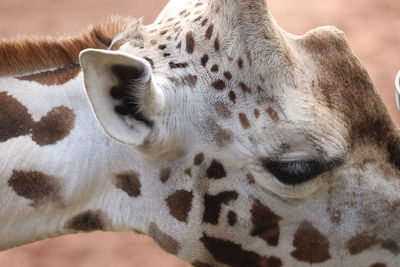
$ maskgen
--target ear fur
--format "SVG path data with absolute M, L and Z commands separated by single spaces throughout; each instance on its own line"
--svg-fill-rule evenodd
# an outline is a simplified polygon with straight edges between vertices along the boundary
M 150 134 L 153 127 L 153 120 L 147 115 L 151 114 L 151 107 L 157 104 L 159 109 L 162 101 L 162 96 L 161 92 L 156 90 L 151 78 L 151 67 L 149 63 L 142 58 L 117 51 L 90 49 L 86 49 L 80 53 L 80 61 L 83 72 L 84 86 L 95 115 L 101 126 L 107 135 L 120 142 L 132 145 L 141 145 Z M 146 115 L 142 108 L 146 106 Z M 150 101 L 155 103 L 144 103 Z

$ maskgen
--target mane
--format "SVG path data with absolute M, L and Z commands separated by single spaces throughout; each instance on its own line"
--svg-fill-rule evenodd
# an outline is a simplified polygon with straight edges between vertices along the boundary
M 0 39 L 0 76 L 9 76 L 30 73 L 40 70 L 64 67 L 67 66 L 79 65 L 79 52 L 87 48 L 107 49 L 111 44 L 115 36 L 124 31 L 139 24 L 139 20 L 128 18 L 124 18 L 116 16 L 112 16 L 97 25 L 90 26 L 88 30 L 77 35 L 58 38 L 50 37 L 28 37 L 24 36 L 13 39 Z

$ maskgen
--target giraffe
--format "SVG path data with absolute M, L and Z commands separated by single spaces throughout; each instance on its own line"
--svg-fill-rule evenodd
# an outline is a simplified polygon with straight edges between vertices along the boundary
M 143 25 L 138 20 L 114 18 L 75 38 L 56 40 L 1 40 L 0 87 L 0 169 L 2 214 L 0 218 L 0 249 L 6 249 L 49 237 L 96 230 L 111 231 L 133 231 L 149 235 L 165 250 L 196 266 L 385 266 L 397 266 L 400 256 L 399 134 L 362 65 L 350 49 L 342 32 L 332 27 L 321 27 L 298 37 L 287 33 L 274 22 L 264 0 L 211 0 L 185 2 L 171 1 L 153 25 Z

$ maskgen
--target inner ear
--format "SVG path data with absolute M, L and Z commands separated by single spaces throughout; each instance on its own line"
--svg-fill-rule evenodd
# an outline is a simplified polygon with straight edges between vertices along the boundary
M 152 78 L 152 72 L 150 63 L 146 60 L 140 57 L 117 51 L 90 49 L 86 49 L 80 53 L 80 62 L 82 67 L 85 90 L 95 115 L 100 125 L 107 135 L 120 142 L 137 146 L 141 145 L 149 140 L 155 140 L 157 116 L 162 113 L 164 105 L 164 99 L 163 92 L 154 82 Z
M 142 66 L 133 66 L 116 64 L 111 66 L 111 71 L 117 80 L 118 81 L 117 85 L 113 86 L 110 91 L 110 96 L 119 102 L 114 108 L 115 112 L 123 116 L 129 116 L 144 123 L 149 126 L 153 126 L 154 122 L 146 117 L 144 113 L 143 106 L 143 91 L 145 88 L 150 86 L 150 80 L 145 81 L 146 77 L 146 69 Z

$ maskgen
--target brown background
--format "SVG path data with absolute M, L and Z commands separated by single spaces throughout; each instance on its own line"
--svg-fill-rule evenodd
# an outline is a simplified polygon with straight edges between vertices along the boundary
M 346 33 L 351 46 L 367 68 L 378 90 L 396 122 L 400 124 L 400 114 L 395 110 L 394 93 L 394 78 L 400 67 L 400 0 L 394 0 L 292 0 L 269 0 L 270 11 L 284 29 L 295 34 L 302 34 L 311 29 L 323 25 L 335 25 Z M 56 238 L 5 251 L 0 253 L 0 266 L 58 267 L 69 266 L 79 267 L 134 266 L 177 266 L 187 266 L 173 256 L 165 253 L 149 238 L 128 233 L 90 233 Z M 20 34 L 46 34 L 55 35 L 72 34 L 85 29 L 89 24 L 94 23 L 111 14 L 115 14 L 139 17 L 143 16 L 146 23 L 151 23 L 167 1 L 163 0 L 148 0 L 144 1 L 134 0 L 36 0 L 32 1 L 20 0 L 0 0 L 0 37 L 10 37 Z

